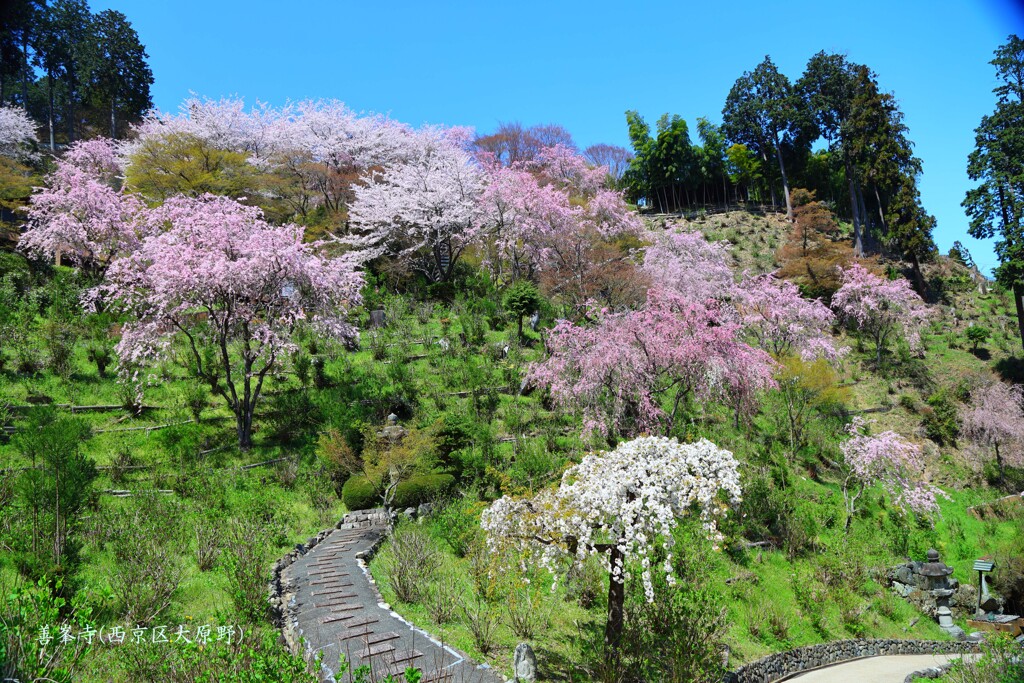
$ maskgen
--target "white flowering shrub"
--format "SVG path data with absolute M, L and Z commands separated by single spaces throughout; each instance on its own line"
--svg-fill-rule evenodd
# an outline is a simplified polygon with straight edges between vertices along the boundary
M 665 437 L 642 437 L 620 444 L 615 450 L 590 455 L 564 473 L 559 487 L 542 491 L 532 497 L 502 497 L 482 513 L 481 522 L 491 552 L 520 558 L 524 567 L 532 560 L 556 575 L 596 554 L 603 556 L 609 575 L 609 640 L 614 644 L 616 634 L 621 633 L 623 583 L 630 577 L 626 566 L 635 560 L 640 566 L 642 583 L 648 600 L 653 600 L 652 556 L 659 543 L 667 550 L 662 568 L 670 585 L 673 581 L 672 557 L 673 531 L 682 516 L 693 513 L 699 514 L 705 530 L 714 541 L 721 540 L 717 522 L 741 496 L 737 463 L 731 453 L 706 440 L 687 445 Z

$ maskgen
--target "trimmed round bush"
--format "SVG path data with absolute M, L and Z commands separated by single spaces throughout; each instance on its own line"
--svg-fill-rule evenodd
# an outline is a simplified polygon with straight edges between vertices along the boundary
M 416 507 L 423 503 L 429 502 L 448 493 L 455 483 L 455 477 L 449 474 L 425 474 L 414 476 L 398 485 L 392 506 L 396 508 Z M 342 498 L 345 505 L 350 511 L 362 510 L 377 507 L 382 501 L 364 476 L 352 476 L 345 483 L 342 490 Z

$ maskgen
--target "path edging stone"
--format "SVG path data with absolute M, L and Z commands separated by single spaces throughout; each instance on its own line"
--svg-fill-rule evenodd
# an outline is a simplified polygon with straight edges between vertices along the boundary
M 869 657 L 889 655 L 952 654 L 974 653 L 980 651 L 977 643 L 953 641 L 886 639 L 850 639 L 801 647 L 783 652 L 772 654 L 726 673 L 723 679 L 724 683 L 774 683 L 807 671 L 845 662 Z

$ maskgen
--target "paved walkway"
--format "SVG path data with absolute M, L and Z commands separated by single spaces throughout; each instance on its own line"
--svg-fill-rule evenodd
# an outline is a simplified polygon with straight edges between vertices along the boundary
M 902 683 L 908 674 L 931 667 L 936 667 L 949 661 L 958 659 L 963 655 L 932 655 L 890 655 L 865 658 L 822 668 L 800 674 L 785 680 L 803 683 Z M 967 654 L 970 659 L 978 655 Z
M 421 683 L 501 683 L 504 679 L 488 669 L 481 669 L 459 652 L 441 643 L 425 632 L 412 626 L 383 603 L 362 560 L 357 557 L 375 547 L 387 532 L 387 517 L 380 511 L 347 514 L 342 524 L 308 552 L 282 571 L 282 580 L 289 598 L 285 617 L 306 641 L 307 650 L 322 653 L 322 680 L 343 683 L 351 680 L 351 669 L 364 665 L 372 668 L 373 680 L 379 680 L 390 674 L 402 681 L 400 674 L 410 665 L 425 672 Z M 338 676 L 342 654 L 353 665 L 344 676 Z

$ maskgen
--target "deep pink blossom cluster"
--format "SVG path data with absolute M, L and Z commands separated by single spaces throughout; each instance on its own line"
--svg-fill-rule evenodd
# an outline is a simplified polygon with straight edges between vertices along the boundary
M 542 153 L 543 164 L 534 164 L 529 168 L 517 166 L 507 167 L 496 164 L 487 165 L 487 184 L 481 195 L 478 234 L 483 245 L 494 249 L 489 261 L 496 279 L 528 277 L 547 269 L 560 268 L 566 273 L 580 270 L 572 265 L 584 242 L 630 234 L 639 234 L 642 224 L 637 214 L 628 207 L 620 193 L 602 188 L 594 184 L 595 175 L 585 165 L 583 159 L 564 149 L 550 160 L 554 167 L 546 166 L 549 158 Z M 601 181 L 608 176 L 605 170 L 600 170 Z M 571 165 L 567 158 L 567 154 L 573 154 Z
M 724 316 L 720 307 L 691 302 L 672 291 L 651 288 L 645 305 L 641 310 L 605 314 L 595 325 L 585 326 L 563 320 L 548 337 L 549 358 L 531 367 L 528 378 L 538 386 L 549 388 L 557 405 L 583 415 L 585 432 L 633 435 L 660 429 L 670 432 L 679 409 L 690 397 L 702 401 L 725 401 L 744 414 L 754 408 L 757 392 L 776 386 L 772 376 L 774 362 L 767 354 L 740 341 L 740 325 Z

